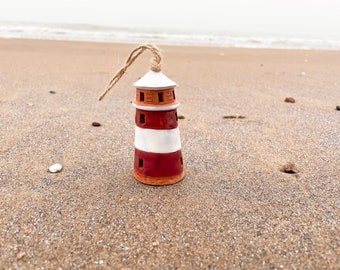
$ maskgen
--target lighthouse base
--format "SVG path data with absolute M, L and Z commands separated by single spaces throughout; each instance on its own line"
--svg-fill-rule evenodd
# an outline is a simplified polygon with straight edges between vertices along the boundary
M 184 177 L 184 173 L 183 171 L 180 175 L 169 177 L 152 177 L 138 174 L 138 172 L 134 171 L 134 178 L 139 181 L 145 184 L 150 185 L 169 185 L 174 184 L 181 181 Z
M 152 153 L 143 151 L 135 148 L 134 175 L 137 180 L 145 184 L 154 185 L 165 185 L 174 184 L 180 181 L 184 178 L 183 161 L 182 157 L 181 150 L 175 152 L 169 153 Z

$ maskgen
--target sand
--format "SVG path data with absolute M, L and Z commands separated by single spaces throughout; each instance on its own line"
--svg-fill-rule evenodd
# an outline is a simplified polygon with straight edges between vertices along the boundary
M 130 104 L 136 92 L 132 84 L 149 70 L 151 54 L 145 53 L 139 58 L 102 102 L 97 100 L 111 78 L 137 44 L 119 44 L 3 39 L 0 43 L 0 259 L 1 269 L 340 269 L 339 195 L 340 165 L 340 112 L 335 109 L 340 103 L 340 51 L 287 50 L 158 46 L 163 52 L 163 72 L 177 83 L 176 95 L 181 105 L 178 109 L 181 138 L 186 177 L 178 184 L 163 187 L 143 185 L 132 177 L 134 146 L 134 109 Z M 280 168 L 288 162 L 294 163 L 299 172 L 294 174 L 283 173 Z M 60 173 L 52 174 L 47 171 L 48 167 L 57 162 L 64 166 Z M 285 97 L 294 97 L 295 103 L 284 103 Z M 95 121 L 101 123 L 100 128 L 90 125 Z

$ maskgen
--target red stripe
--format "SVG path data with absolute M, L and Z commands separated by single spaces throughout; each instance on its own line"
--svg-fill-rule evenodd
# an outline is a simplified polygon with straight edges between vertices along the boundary
M 172 153 L 162 154 L 145 152 L 135 148 L 134 173 L 135 177 L 140 181 L 149 184 L 169 184 L 177 182 L 181 180 L 184 176 L 183 167 L 183 163 L 181 150 Z
M 139 127 L 143 128 L 164 130 L 177 128 L 178 124 L 177 111 L 176 109 L 165 111 L 151 111 L 136 109 L 135 120 L 136 125 Z

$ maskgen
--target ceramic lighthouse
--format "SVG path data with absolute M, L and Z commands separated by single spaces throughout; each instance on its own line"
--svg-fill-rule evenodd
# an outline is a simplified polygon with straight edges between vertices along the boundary
M 135 138 L 134 173 L 134 177 L 139 181 L 146 184 L 155 185 L 164 185 L 173 184 L 181 181 L 184 177 L 183 159 L 182 157 L 180 135 L 178 124 L 177 109 L 179 104 L 176 99 L 175 90 L 176 83 L 163 74 L 160 70 L 160 54 L 158 49 L 152 45 L 142 45 L 134 50 L 126 61 L 126 65 L 117 74 L 121 73 L 118 79 L 112 80 L 104 94 L 99 98 L 101 99 L 123 74 L 128 66 L 146 49 L 152 50 L 154 57 L 154 63 L 149 71 L 134 84 L 136 88 L 136 97 L 132 104 L 136 108 L 135 119 Z M 155 62 L 159 65 L 155 67 Z
M 161 72 L 156 72 L 151 70 L 134 84 L 136 88 L 136 98 L 132 105 L 136 108 L 135 124 L 136 122 L 135 137 L 135 151 L 134 174 L 135 178 L 143 183 L 152 184 L 171 184 L 179 181 L 184 177 L 183 166 L 183 162 L 181 150 L 180 134 L 178 126 L 177 108 L 180 104 L 176 101 L 174 89 L 176 84 Z

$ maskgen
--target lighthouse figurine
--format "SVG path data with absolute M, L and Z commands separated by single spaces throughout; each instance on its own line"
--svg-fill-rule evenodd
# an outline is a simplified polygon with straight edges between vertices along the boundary
M 135 117 L 134 168 L 133 173 L 135 179 L 145 184 L 154 185 L 167 185 L 176 183 L 180 181 L 184 178 L 184 170 L 180 136 L 178 125 L 177 109 L 179 104 L 176 98 L 175 91 L 176 83 L 163 74 L 160 70 L 160 61 L 161 59 L 159 49 L 153 45 L 147 44 L 138 47 L 131 53 L 124 66 L 111 81 L 107 89 L 99 99 L 101 100 L 112 86 L 117 82 L 136 58 L 146 49 L 151 50 L 154 55 L 153 63 L 150 71 L 133 84 L 136 89 L 136 94 L 135 99 L 132 103 L 136 110 Z
M 180 181 L 184 177 L 183 164 L 183 160 L 181 150 L 180 134 L 178 124 L 177 108 L 179 104 L 176 99 L 174 89 L 176 83 L 169 79 L 161 72 L 156 72 L 151 70 L 134 84 L 136 88 L 136 100 L 132 103 L 136 110 L 135 121 L 136 125 L 135 134 L 135 148 L 134 177 L 143 183 L 157 185 L 172 184 Z

